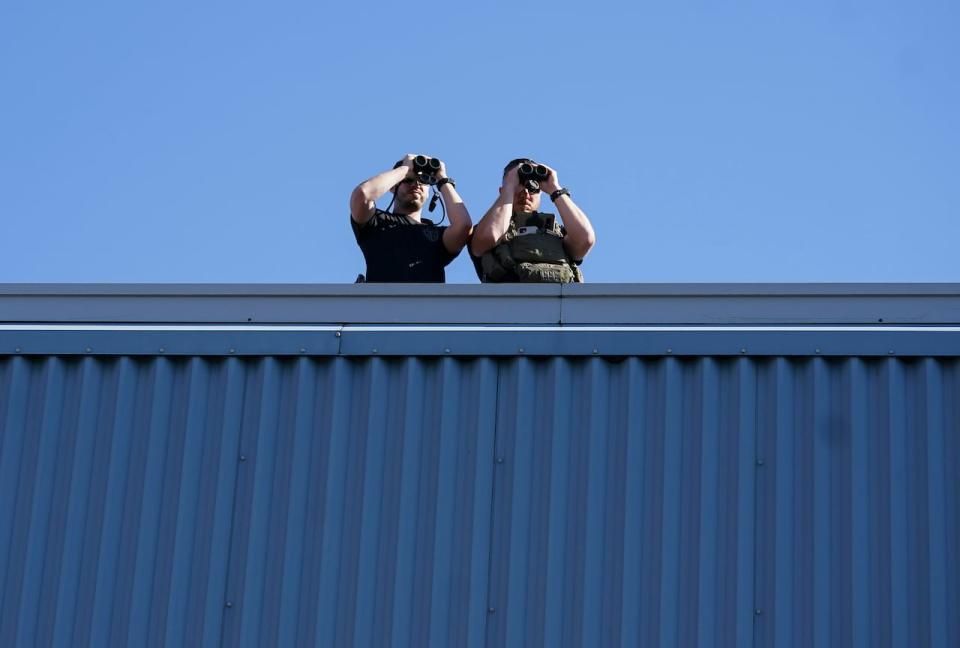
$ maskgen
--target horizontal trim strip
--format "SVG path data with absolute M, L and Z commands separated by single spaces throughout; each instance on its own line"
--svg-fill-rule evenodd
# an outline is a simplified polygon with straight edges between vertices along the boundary
M 288 355 L 495 356 L 533 355 L 542 356 L 734 356 L 870 356 L 903 355 L 926 357 L 960 356 L 960 327 L 515 327 L 212 327 L 62 326 L 39 325 L 26 327 L 0 327 L 0 355 L 235 355 L 284 356 Z
M 555 332 L 559 333 L 574 332 L 705 332 L 823 332 L 827 331 L 848 332 L 870 332 L 885 331 L 908 332 L 960 332 L 960 326 L 723 326 L 677 325 L 643 326 L 625 325 L 621 326 L 566 325 L 568 326 L 343 326 L 342 331 L 365 332 L 529 332 Z
M 369 333 L 374 332 L 404 333 L 437 332 L 471 333 L 526 332 L 574 333 L 591 332 L 831 332 L 960 332 L 960 326 L 776 326 L 709 326 L 689 325 L 633 326 L 601 326 L 579 325 L 557 326 L 465 326 L 440 325 L 436 326 L 383 325 L 373 326 L 246 325 L 124 325 L 102 324 L 95 325 L 81 324 L 15 324 L 11 325 L 0 325 L 0 331 L 102 331 L 147 332 L 160 331 L 183 332 L 328 332 L 336 331 Z
M 0 324 L 0 331 L 134 331 L 138 332 L 163 331 L 190 332 L 194 331 L 213 332 L 235 332 L 314 331 L 330 332 L 339 330 L 343 327 L 332 325 L 272 325 L 150 325 L 92 324 L 14 324 L 4 325 Z

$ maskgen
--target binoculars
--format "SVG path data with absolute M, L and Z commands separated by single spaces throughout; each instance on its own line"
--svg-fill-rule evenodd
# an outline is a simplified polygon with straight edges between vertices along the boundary
M 422 155 L 417 155 L 413 161 L 413 171 L 414 175 L 421 184 L 436 185 L 436 173 L 441 169 L 441 161 L 437 158 L 429 158 Z
M 540 183 L 549 178 L 549 171 L 544 165 L 527 163 L 521 163 L 518 168 L 518 177 L 522 186 L 524 186 L 528 191 L 535 192 L 540 191 Z

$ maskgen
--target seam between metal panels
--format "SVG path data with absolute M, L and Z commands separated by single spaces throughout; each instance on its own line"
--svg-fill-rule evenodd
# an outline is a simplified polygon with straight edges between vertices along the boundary
M 493 601 L 491 600 L 492 590 L 493 563 L 496 498 L 498 475 L 503 472 L 497 470 L 498 460 L 499 407 L 502 377 L 501 378 L 502 362 L 498 360 L 493 360 L 496 367 L 496 383 L 495 398 L 493 408 L 493 418 L 494 426 L 492 438 L 492 462 L 488 468 L 492 473 L 490 483 L 490 501 L 488 521 L 488 550 L 486 588 L 484 618 L 483 647 L 488 645 L 490 628 L 492 617 Z
M 227 588 L 230 581 L 230 572 L 232 563 L 235 540 L 234 532 L 238 501 L 238 484 L 240 472 L 239 454 L 243 453 L 242 442 L 242 432 L 244 428 L 246 409 L 243 405 L 246 401 L 247 376 L 245 371 L 242 375 L 242 395 L 240 401 L 241 413 L 235 433 L 237 437 L 237 446 L 238 455 L 233 458 L 233 495 L 231 499 L 231 510 L 227 536 L 229 539 L 226 560 L 226 569 L 221 587 L 220 605 L 221 617 L 218 645 L 223 646 L 228 612 L 226 605 L 229 595 Z M 239 366 L 242 361 L 233 358 Z M 227 369 L 229 370 L 229 358 Z

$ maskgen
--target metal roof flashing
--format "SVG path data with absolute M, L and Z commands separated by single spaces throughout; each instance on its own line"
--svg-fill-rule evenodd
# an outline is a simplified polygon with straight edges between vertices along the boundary
M 0 284 L 0 322 L 174 323 L 377 324 L 544 324 L 548 325 L 767 324 L 960 324 L 960 284 L 583 284 L 561 285 L 511 284 L 498 285 L 365 284 Z
M 387 284 L 345 285 L 271 284 L 0 284 L 0 354 L 330 355 L 577 355 L 624 356 L 647 355 L 960 355 L 960 284 L 712 284 L 438 285 Z

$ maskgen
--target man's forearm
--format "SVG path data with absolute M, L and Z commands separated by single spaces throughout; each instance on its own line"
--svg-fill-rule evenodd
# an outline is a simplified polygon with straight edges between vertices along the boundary
M 365 181 L 358 186 L 355 191 L 360 193 L 364 199 L 375 201 L 386 193 L 399 182 L 404 179 L 409 171 L 407 167 L 402 166 L 395 169 L 383 172 Z
M 564 240 L 565 248 L 570 256 L 579 261 L 583 259 L 595 243 L 595 233 L 589 220 L 585 214 L 574 202 L 569 195 L 563 195 L 556 200 L 555 204 L 563 223 L 566 233 Z
M 513 202 L 504 202 L 511 199 L 500 196 L 488 210 L 476 227 L 473 239 L 471 243 L 471 251 L 475 256 L 479 256 L 493 248 L 506 232 L 508 228 L 513 209 Z
M 469 235 L 472 223 L 469 213 L 462 199 L 456 191 L 455 187 L 450 183 L 446 183 L 440 190 L 447 211 L 447 215 L 450 221 L 450 225 L 444 233 L 444 243 L 450 253 L 458 253 L 466 242 Z
M 355 188 L 351 195 L 350 204 L 352 217 L 359 222 L 363 222 L 372 216 L 376 201 L 398 183 L 405 178 L 409 170 L 405 165 L 383 172 L 363 182 Z

